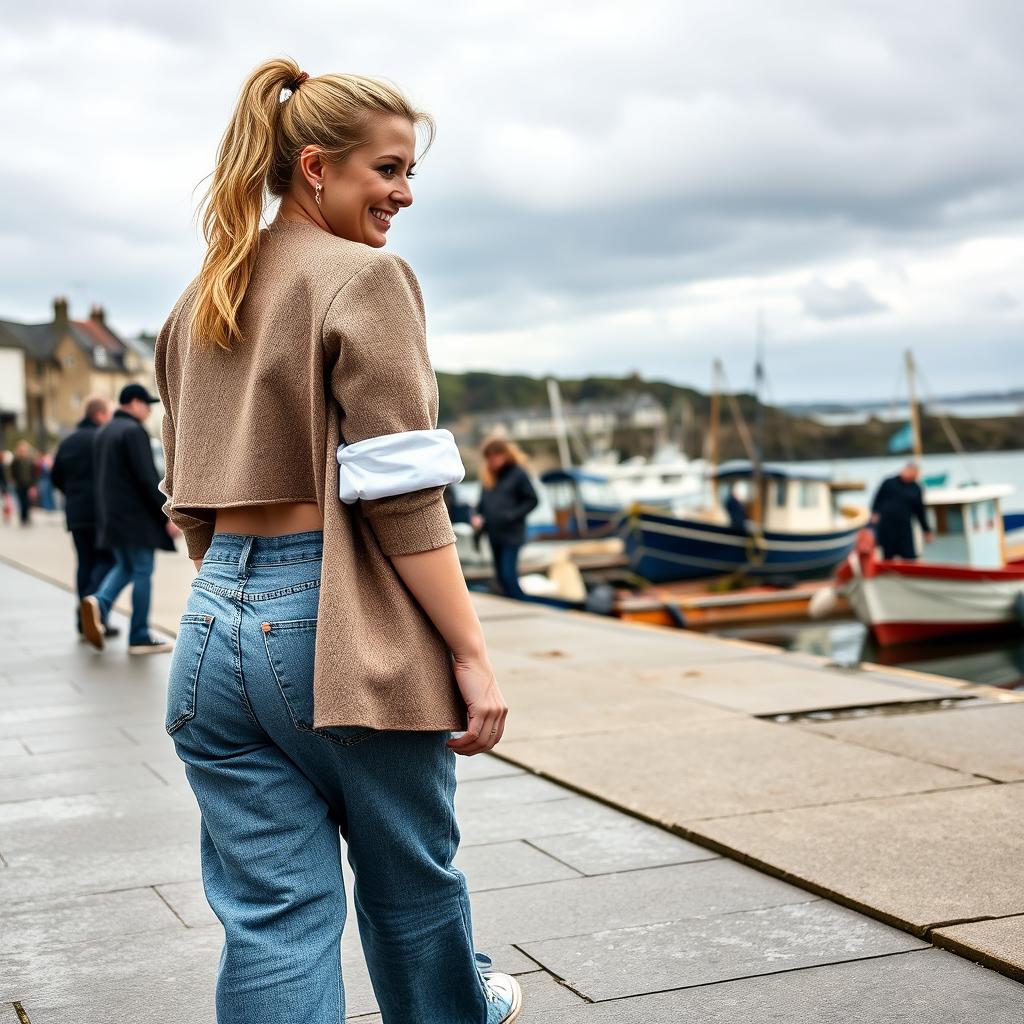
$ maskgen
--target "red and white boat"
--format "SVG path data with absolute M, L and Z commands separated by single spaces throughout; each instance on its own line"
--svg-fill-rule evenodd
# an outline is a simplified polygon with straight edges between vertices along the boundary
M 984 632 L 1021 630 L 1024 626 L 1024 562 L 1007 562 L 1000 499 L 1014 490 L 1008 485 L 976 485 L 925 491 L 925 502 L 933 528 L 933 542 L 924 546 L 924 558 L 918 562 L 877 559 L 874 534 L 868 529 L 861 532 L 855 550 L 835 573 L 832 596 L 824 593 L 811 607 L 812 617 L 824 613 L 836 595 L 845 596 L 858 619 L 867 625 L 879 644 L 885 646 Z

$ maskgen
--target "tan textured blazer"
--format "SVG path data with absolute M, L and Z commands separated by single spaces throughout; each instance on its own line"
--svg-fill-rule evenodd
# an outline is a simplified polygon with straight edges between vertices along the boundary
M 229 353 L 214 345 L 192 343 L 190 325 L 195 282 L 182 295 L 156 340 L 156 384 L 164 407 L 165 511 L 184 533 L 190 557 L 201 558 L 210 545 L 216 508 L 271 502 L 316 501 L 324 517 L 323 554 L 313 687 L 316 726 L 358 725 L 387 730 L 457 730 L 466 728 L 466 710 L 454 680 L 451 656 L 446 644 L 398 576 L 388 556 L 440 548 L 455 541 L 440 487 L 349 505 L 340 502 L 336 447 L 379 435 L 436 428 L 437 386 L 427 351 L 422 296 L 412 269 L 396 255 L 345 240 L 306 223 L 277 218 L 261 235 L 254 271 L 239 313 L 242 338 Z

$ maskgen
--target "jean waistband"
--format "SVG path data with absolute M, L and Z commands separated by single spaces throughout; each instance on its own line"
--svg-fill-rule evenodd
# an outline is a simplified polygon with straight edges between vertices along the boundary
M 317 530 L 273 536 L 250 535 L 218 532 L 213 535 L 212 542 L 203 559 L 204 563 L 209 562 L 235 563 L 241 566 L 285 564 L 320 559 L 322 555 L 323 531 Z

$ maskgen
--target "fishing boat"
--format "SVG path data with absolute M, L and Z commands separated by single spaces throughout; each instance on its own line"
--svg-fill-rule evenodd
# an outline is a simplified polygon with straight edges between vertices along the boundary
M 924 547 L 924 557 L 921 561 L 879 560 L 873 532 L 865 529 L 854 552 L 835 574 L 835 593 L 846 598 L 858 619 L 867 625 L 879 646 L 889 646 L 980 633 L 1019 631 L 1024 627 L 1024 561 L 1005 561 L 999 501 L 1013 490 L 1009 485 L 994 484 L 942 489 L 925 493 L 925 506 L 934 525 L 934 541 Z M 811 604 L 812 615 L 827 607 L 827 597 Z
M 1020 630 L 1024 624 L 1024 561 L 1009 545 L 1000 502 L 1015 489 L 1009 484 L 972 483 L 961 486 L 926 488 L 922 494 L 933 539 L 925 544 L 918 524 L 914 525 L 916 549 L 924 554 L 920 560 L 879 559 L 874 532 L 866 529 L 858 536 L 856 549 L 837 571 L 833 588 L 818 593 L 809 608 L 812 618 L 829 612 L 832 596 L 845 596 L 858 619 L 867 626 L 880 647 L 983 633 Z M 919 461 L 922 455 L 920 418 L 914 391 L 915 364 L 908 350 L 906 360 L 914 457 Z M 950 423 L 946 429 L 960 454 L 964 454 Z
M 639 591 L 617 590 L 612 610 L 614 615 L 626 621 L 697 630 L 714 630 L 751 624 L 806 619 L 809 605 L 817 591 L 832 584 L 827 580 L 811 580 L 784 587 L 765 585 L 749 586 L 733 589 L 724 586 L 717 588 L 714 581 L 692 581 L 650 586 Z M 838 616 L 849 610 L 842 599 L 836 602 L 834 614 Z
M 858 532 L 867 524 L 869 512 L 863 508 L 838 505 L 837 494 L 860 488 L 860 484 L 834 482 L 826 475 L 802 472 L 778 465 L 737 461 L 724 464 L 713 474 L 715 499 L 708 510 L 677 517 L 658 509 L 637 505 L 630 508 L 618 527 L 632 571 L 654 584 L 687 579 L 703 579 L 735 572 L 755 582 L 787 583 L 828 576 L 851 552 Z M 748 518 L 743 530 L 731 523 L 724 510 L 726 495 L 741 482 L 754 497 L 745 503 Z

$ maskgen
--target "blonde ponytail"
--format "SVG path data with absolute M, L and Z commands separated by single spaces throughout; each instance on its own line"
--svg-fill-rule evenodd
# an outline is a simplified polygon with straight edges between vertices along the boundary
M 301 67 L 287 57 L 263 62 L 247 79 L 220 145 L 211 183 L 204 200 L 203 229 L 208 249 L 201 268 L 192 318 L 192 340 L 228 349 L 241 338 L 237 318 L 254 266 L 267 194 L 281 196 L 289 190 L 295 162 L 305 146 L 316 145 L 327 162 L 340 162 L 366 141 L 368 121 L 373 114 L 398 114 L 427 129 L 427 149 L 434 134 L 433 120 L 427 114 L 412 107 L 398 89 L 388 83 L 360 76 L 336 74 L 300 79 Z M 281 93 L 288 88 L 292 94 L 282 101 Z

